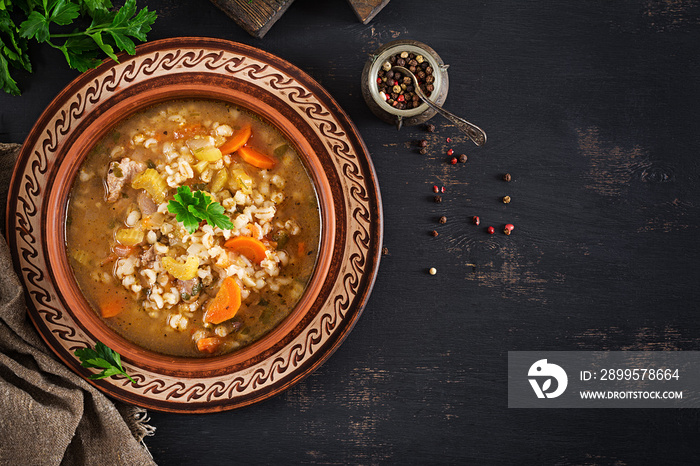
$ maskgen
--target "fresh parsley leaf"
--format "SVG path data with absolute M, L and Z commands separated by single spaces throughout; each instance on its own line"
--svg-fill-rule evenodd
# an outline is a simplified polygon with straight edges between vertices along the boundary
M 80 8 L 77 4 L 64 0 L 58 0 L 54 5 L 49 18 L 49 21 L 59 25 L 66 25 L 72 23 L 80 14 Z
M 233 227 L 231 220 L 225 213 L 223 206 L 217 202 L 213 201 L 211 197 L 206 193 L 198 190 L 193 193 L 189 186 L 182 186 L 177 189 L 177 193 L 168 205 L 168 210 L 176 215 L 176 219 L 181 222 L 189 234 L 194 233 L 199 227 L 200 221 L 205 221 L 213 226 L 217 226 L 222 229 L 229 229 Z
M 90 348 L 77 349 L 74 353 L 79 359 L 83 367 L 90 368 L 102 369 L 101 373 L 89 375 L 89 379 L 96 380 L 117 375 L 122 375 L 128 378 L 132 383 L 137 384 L 126 372 L 121 363 L 121 359 L 120 354 L 98 341 L 94 349 Z
M 13 95 L 19 95 L 20 91 L 18 87 L 16 82 L 12 78 L 10 74 L 7 60 L 0 54 L 0 87 L 6 92 Z
M 38 11 L 32 11 L 26 20 L 21 23 L 19 31 L 20 31 L 20 36 L 26 38 L 34 38 L 39 42 L 46 42 L 49 37 L 49 31 L 47 18 Z
M 108 0 L 83 0 L 80 5 L 81 13 L 85 14 L 86 13 L 92 15 L 95 11 L 100 10 L 106 11 L 112 8 L 112 3 Z
M 99 65 L 101 53 L 117 61 L 118 50 L 132 55 L 136 52 L 134 40 L 147 41 L 146 36 L 157 17 L 156 13 L 145 8 L 137 10 L 136 0 L 126 0 L 121 8 L 113 11 L 111 0 L 0 0 L 0 86 L 6 92 L 17 95 L 21 92 L 11 74 L 11 69 L 24 69 L 31 72 L 32 68 L 28 56 L 28 40 L 35 40 L 40 43 L 46 43 L 62 52 L 70 67 L 82 72 Z M 68 26 L 77 21 L 80 26 L 67 33 L 51 30 L 56 26 Z M 25 19 L 17 26 L 13 18 Z
M 200 221 L 194 215 L 190 213 L 186 205 L 173 200 L 169 202 L 168 207 L 169 212 L 176 214 L 176 219 L 183 224 L 188 233 L 192 234 L 198 229 Z

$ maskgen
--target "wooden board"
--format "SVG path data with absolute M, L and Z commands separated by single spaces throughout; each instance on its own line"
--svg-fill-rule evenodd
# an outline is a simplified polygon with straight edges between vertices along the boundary
M 363 24 L 367 24 L 388 4 L 390 0 L 347 0 L 351 6 L 358 18 Z
M 294 0 L 211 0 L 213 4 L 219 8 L 236 22 L 240 26 L 252 36 L 258 38 L 262 38 L 282 15 Z

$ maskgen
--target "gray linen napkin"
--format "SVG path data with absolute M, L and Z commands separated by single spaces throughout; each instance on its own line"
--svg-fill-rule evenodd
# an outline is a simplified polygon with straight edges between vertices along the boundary
M 147 413 L 143 409 L 110 400 L 59 361 L 41 339 L 28 318 L 22 286 L 14 270 L 5 237 L 0 235 L 0 464 L 15 464 L 80 465 L 84 464 L 149 465 L 155 464 L 142 442 L 144 437 L 153 434 L 154 428 L 148 425 Z M 0 144 L 0 228 L 4 229 L 4 214 L 9 181 L 20 146 L 15 144 Z

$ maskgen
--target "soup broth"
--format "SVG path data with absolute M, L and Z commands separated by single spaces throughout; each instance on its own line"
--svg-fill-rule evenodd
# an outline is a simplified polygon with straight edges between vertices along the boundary
M 228 103 L 200 100 L 186 100 L 163 103 L 136 114 L 109 131 L 84 160 L 72 187 L 66 222 L 67 254 L 78 284 L 87 301 L 110 328 L 140 346 L 167 355 L 197 357 L 221 354 L 239 349 L 259 339 L 284 319 L 298 302 L 312 274 L 318 253 L 320 229 L 318 200 L 310 178 L 294 148 L 279 131 L 256 116 Z

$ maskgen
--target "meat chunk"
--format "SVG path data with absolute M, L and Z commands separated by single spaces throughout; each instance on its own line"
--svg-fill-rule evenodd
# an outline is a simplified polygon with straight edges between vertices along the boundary
M 156 253 L 155 248 L 156 247 L 152 246 L 142 253 L 140 257 L 141 263 L 143 267 L 151 269 L 156 260 Z
M 143 163 L 134 161 L 127 157 L 118 162 L 112 162 L 109 167 L 107 175 L 107 187 L 108 191 L 107 202 L 114 202 L 118 200 L 121 195 L 125 185 L 133 180 L 136 175 L 144 171 L 147 166 Z
M 152 214 L 157 211 L 158 207 L 148 194 L 144 190 L 140 190 L 137 196 L 137 202 L 142 215 L 143 216 L 147 216 Z
M 191 302 L 196 300 L 201 290 L 201 284 L 199 278 L 194 278 L 186 281 L 180 280 L 175 280 L 175 285 L 181 295 L 182 300 L 185 302 Z

